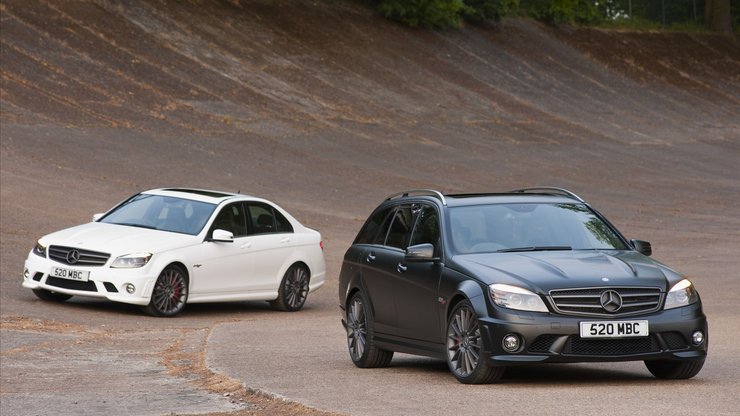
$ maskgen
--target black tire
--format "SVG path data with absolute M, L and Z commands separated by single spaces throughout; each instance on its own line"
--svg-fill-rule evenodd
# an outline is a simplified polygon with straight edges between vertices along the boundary
M 451 371 L 458 381 L 465 384 L 476 384 L 491 383 L 501 378 L 504 372 L 504 367 L 495 367 L 489 366 L 481 355 L 483 350 L 483 344 L 477 315 L 469 301 L 464 300 L 457 304 L 450 315 L 447 325 L 447 349 L 446 360 Z
M 58 302 L 63 302 L 73 297 L 71 295 L 51 291 L 43 289 L 32 289 L 33 293 L 40 299 L 45 301 Z
M 393 351 L 388 351 L 377 347 L 374 340 L 373 319 L 372 314 L 362 294 L 358 292 L 353 295 L 348 303 L 346 311 L 346 323 L 347 339 L 349 354 L 353 362 L 357 367 L 364 368 L 388 367 L 393 357 Z
M 703 366 L 705 359 L 690 361 L 656 360 L 644 361 L 645 365 L 650 372 L 657 378 L 664 379 L 688 379 L 693 377 L 699 373 Z
M 310 279 L 309 272 L 303 265 L 293 264 L 286 272 L 281 282 L 278 294 L 278 298 L 270 303 L 273 308 L 278 310 L 292 312 L 302 309 L 306 301 L 309 289 L 309 283 Z
M 188 287 L 188 280 L 186 274 L 181 267 L 174 265 L 168 265 L 160 274 L 155 284 L 152 294 L 150 302 L 145 308 L 146 312 L 153 316 L 164 317 L 171 317 L 176 315 L 184 309 L 189 292 Z

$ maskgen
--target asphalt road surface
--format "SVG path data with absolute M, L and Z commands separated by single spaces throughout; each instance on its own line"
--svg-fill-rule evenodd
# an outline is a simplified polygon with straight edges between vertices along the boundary
M 207 3 L 4 1 L 0 9 L 1 34 L 0 143 L 0 415 L 326 414 L 624 414 L 737 415 L 740 408 L 740 315 L 737 311 L 740 252 L 740 50 L 736 38 L 697 34 L 635 34 L 583 29 L 555 29 L 527 21 L 510 21 L 498 27 L 471 27 L 445 32 L 410 30 L 385 21 L 359 4 L 301 1 Z M 700 292 L 709 320 L 709 357 L 702 372 L 691 380 L 665 381 L 652 378 L 641 362 L 512 367 L 498 385 L 472 386 L 458 384 L 441 361 L 398 354 L 388 369 L 356 369 L 348 357 L 338 308 L 337 277 L 343 254 L 368 214 L 386 195 L 409 188 L 434 188 L 449 192 L 501 191 L 536 184 L 568 187 L 595 205 L 629 237 L 652 241 L 655 258 L 690 276 Z M 20 285 L 24 259 L 38 236 L 83 222 L 137 191 L 160 186 L 185 186 L 250 193 L 273 200 L 324 235 L 329 282 L 297 313 L 274 312 L 265 302 L 189 305 L 181 316 L 171 319 L 150 318 L 134 307 L 76 297 L 62 304 L 44 303 Z

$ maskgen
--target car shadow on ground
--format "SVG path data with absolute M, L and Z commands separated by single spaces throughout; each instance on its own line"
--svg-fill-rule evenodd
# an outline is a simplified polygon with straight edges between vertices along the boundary
M 242 315 L 251 315 L 269 312 L 270 313 L 290 315 L 291 314 L 273 309 L 267 301 L 249 301 L 218 303 L 206 303 L 188 304 L 182 312 L 174 317 L 168 318 L 153 317 L 145 312 L 143 307 L 135 305 L 81 297 L 75 297 L 64 302 L 53 303 L 30 298 L 28 302 L 35 303 L 38 308 L 52 308 L 58 310 L 54 314 L 59 316 L 71 314 L 78 312 L 88 314 L 116 314 L 121 316 L 171 320 L 184 320 L 196 318 L 204 318 L 219 321 L 225 318 L 233 318 Z M 321 310 L 322 306 L 317 304 L 313 305 L 307 303 L 298 313 Z
M 500 382 L 509 385 L 521 383 L 529 386 L 539 384 L 551 386 L 554 382 L 560 385 L 580 385 L 609 384 L 628 381 L 632 383 L 639 381 L 660 382 L 665 382 L 654 378 L 645 370 L 635 368 L 636 364 L 641 366 L 641 363 L 601 363 L 595 364 L 577 363 L 575 364 L 546 364 L 508 367 Z M 403 355 L 396 355 L 391 364 L 395 372 L 405 372 L 419 374 L 425 374 L 429 376 L 448 375 L 451 381 L 455 381 L 445 361 L 428 358 Z M 611 368 L 603 368 L 618 365 L 629 366 L 625 369 Z

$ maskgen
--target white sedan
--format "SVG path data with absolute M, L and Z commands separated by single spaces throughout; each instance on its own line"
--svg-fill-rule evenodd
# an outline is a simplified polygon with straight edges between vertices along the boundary
M 186 303 L 261 300 L 269 301 L 274 308 L 287 311 L 296 311 L 302 308 L 309 293 L 321 287 L 325 281 L 325 264 L 320 233 L 304 226 L 283 209 L 267 200 L 234 193 L 179 188 L 150 190 L 132 196 L 105 213 L 94 215 L 93 222 L 62 230 L 42 237 L 28 255 L 25 264 L 23 287 L 31 289 L 39 298 L 49 301 L 64 301 L 74 296 L 85 296 L 144 306 L 147 312 L 156 316 L 173 316 L 182 311 Z

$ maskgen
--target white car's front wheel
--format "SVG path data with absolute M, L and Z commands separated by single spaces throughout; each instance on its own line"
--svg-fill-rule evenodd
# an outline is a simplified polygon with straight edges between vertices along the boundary
M 159 276 L 155 284 L 149 305 L 146 306 L 146 311 L 153 316 L 170 317 L 179 313 L 184 309 L 188 294 L 188 283 L 186 275 L 180 266 L 170 265 L 165 268 Z

